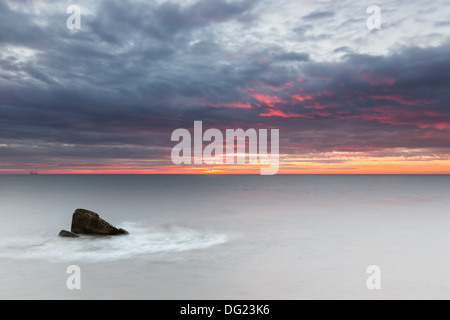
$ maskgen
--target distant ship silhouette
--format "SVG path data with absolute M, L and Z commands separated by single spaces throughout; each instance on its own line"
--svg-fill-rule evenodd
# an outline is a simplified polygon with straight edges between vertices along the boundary
M 30 172 L 30 175 L 38 175 L 38 172 L 37 167 L 34 171 Z

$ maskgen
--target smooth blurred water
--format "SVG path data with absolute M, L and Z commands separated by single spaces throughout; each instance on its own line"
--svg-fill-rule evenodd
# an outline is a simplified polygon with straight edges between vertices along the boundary
M 131 175 L 0 176 L 0 299 L 411 299 L 450 299 L 450 219 L 449 204 L 450 176 L 314 176 L 253 176 L 237 175 L 223 176 Z M 61 229 L 70 230 L 71 216 L 77 207 L 93 210 L 112 223 L 131 232 L 129 236 L 70 239 L 57 237 Z M 366 268 L 376 264 L 381 267 L 382 290 L 368 290 Z M 70 264 L 81 267 L 81 290 L 67 290 L 67 268 Z

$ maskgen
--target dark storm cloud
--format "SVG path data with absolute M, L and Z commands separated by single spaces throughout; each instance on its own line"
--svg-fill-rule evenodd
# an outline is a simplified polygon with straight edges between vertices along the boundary
M 170 135 L 175 128 L 192 128 L 194 120 L 202 120 L 205 126 L 223 128 L 279 127 L 282 133 L 283 148 L 292 154 L 308 151 L 371 150 L 400 147 L 411 148 L 447 148 L 450 144 L 448 132 L 450 96 L 449 44 L 428 48 L 404 47 L 385 56 L 358 54 L 352 47 L 340 46 L 333 51 L 346 55 L 338 62 L 314 61 L 310 53 L 276 43 L 262 40 L 258 46 L 237 45 L 224 34 L 229 30 L 237 30 L 235 37 L 252 35 L 251 29 L 263 24 L 258 14 L 261 3 L 254 1 L 203 0 L 191 4 L 113 1 L 100 1 L 93 12 L 82 16 L 82 31 L 69 31 L 65 25 L 65 8 L 57 12 L 47 5 L 36 15 L 15 9 L 5 1 L 0 1 L 0 133 L 1 157 L 9 162 L 29 156 L 35 159 L 95 159 L 166 159 L 171 146 Z M 316 28 L 320 20 L 335 17 L 335 12 L 319 10 L 302 18 L 309 23 L 294 28 L 297 37 L 303 37 Z
M 2 10 L 1 29 L 8 31 L 1 36 L 2 56 L 0 62 L 2 67 L 1 78 L 0 133 L 1 141 L 23 141 L 31 144 L 62 143 L 89 145 L 102 145 L 96 149 L 100 156 L 108 151 L 106 145 L 114 144 L 157 145 L 167 146 L 170 141 L 170 133 L 181 114 L 185 98 L 204 99 L 205 95 L 213 97 L 224 96 L 224 92 L 233 90 L 233 82 L 216 80 L 217 75 L 231 73 L 226 67 L 207 67 L 206 61 L 196 61 L 197 55 L 222 55 L 220 45 L 205 40 L 190 46 L 191 32 L 214 23 L 220 23 L 236 17 L 251 9 L 253 1 L 243 1 L 231 3 L 224 1 L 202 1 L 183 8 L 177 4 L 138 4 L 131 6 L 121 1 L 103 1 L 98 8 L 102 18 L 90 16 L 83 17 L 83 27 L 88 31 L 70 32 L 65 27 L 65 16 L 48 14 L 47 27 L 38 25 L 33 17 L 13 10 L 4 2 L 0 2 Z M 10 48 L 25 48 L 33 51 L 32 57 L 18 58 Z M 80 152 L 88 156 L 84 149 L 78 150 L 72 149 L 75 157 Z
M 229 2 L 222 0 L 202 0 L 190 6 L 183 7 L 179 4 L 170 2 L 163 3 L 159 5 L 149 2 L 135 3 L 131 4 L 116 0 L 114 1 L 102 1 L 99 10 L 103 16 L 108 17 L 103 19 L 93 18 L 90 24 L 92 30 L 103 40 L 109 43 L 120 45 L 124 36 L 133 37 L 137 35 L 145 35 L 160 41 L 171 40 L 178 35 L 184 35 L 189 31 L 210 25 L 214 23 L 220 23 L 237 18 L 249 11 L 257 1 L 251 0 L 243 0 L 235 2 Z
M 299 61 L 297 62 L 308 61 L 309 59 L 309 55 L 305 53 L 290 52 L 286 52 L 281 54 L 276 57 L 277 60 L 286 61 Z
M 30 24 L 30 16 L 24 13 L 15 11 L 10 9 L 6 2 L 0 0 L 0 19 L 1 23 L 0 42 L 2 45 L 6 43 L 22 45 L 25 44 L 37 44 L 41 39 L 45 39 L 46 36 L 42 29 L 37 27 L 31 22 Z

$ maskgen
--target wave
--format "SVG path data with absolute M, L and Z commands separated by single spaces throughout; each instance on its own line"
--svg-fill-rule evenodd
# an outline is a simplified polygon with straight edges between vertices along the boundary
M 62 238 L 55 235 L 49 235 L 30 237 L 11 238 L 0 240 L 0 258 L 25 259 L 42 259 L 56 262 L 65 261 L 80 261 L 84 262 L 111 261 L 134 258 L 140 256 L 145 257 L 153 254 L 182 252 L 209 248 L 215 246 L 226 243 L 228 239 L 227 235 L 210 232 L 200 231 L 182 226 L 170 225 L 155 228 L 145 227 L 131 222 L 122 224 L 124 229 L 129 231 L 131 235 L 110 237 L 88 236 L 83 236 L 79 238 Z

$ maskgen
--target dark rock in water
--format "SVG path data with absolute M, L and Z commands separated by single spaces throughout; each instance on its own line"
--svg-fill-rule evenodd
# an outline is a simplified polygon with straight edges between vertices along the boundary
M 122 235 L 129 234 L 126 230 L 117 228 L 113 226 L 108 222 L 104 220 L 96 213 L 88 210 L 82 209 L 77 209 L 73 215 L 71 229 L 72 233 L 79 234 L 104 235 Z
M 129 232 L 121 228 L 119 230 L 120 234 L 127 235 L 129 234 Z
M 68 231 L 64 230 L 62 230 L 59 234 L 59 236 L 64 237 L 69 237 L 76 238 L 80 237 L 78 235 Z

